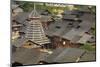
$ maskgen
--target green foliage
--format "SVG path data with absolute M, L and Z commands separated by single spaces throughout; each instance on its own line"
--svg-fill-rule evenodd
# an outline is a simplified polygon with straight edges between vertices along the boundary
M 27 2 L 25 3 L 20 7 L 26 12 L 31 11 L 33 8 L 34 6 L 35 5 Z
M 62 7 L 52 6 L 46 6 L 46 4 L 44 2 L 43 5 L 41 5 L 37 3 L 35 3 L 36 5 L 36 9 L 45 9 L 49 11 L 53 14 L 58 14 L 58 12 L 57 12 L 59 9 L 62 10 L 68 10 L 68 9 L 67 5 L 66 7 Z M 34 7 L 34 3 L 26 2 L 23 3 L 25 4 L 21 5 L 21 8 L 26 12 L 31 11 Z M 54 11 L 55 9 L 56 11 L 55 13 Z
M 74 5 L 75 8 L 80 9 L 83 7 L 80 5 Z
M 95 35 L 96 35 L 96 25 L 94 24 L 91 29 L 92 34 Z
M 57 11 L 60 10 L 69 10 L 69 7 L 68 6 L 64 7 L 52 6 L 47 6 L 46 3 L 43 3 L 43 5 L 38 4 L 40 3 L 35 3 L 36 4 L 36 8 L 39 9 L 45 9 L 49 10 L 52 14 L 57 14 L 58 12 L 54 12 L 55 8 Z M 31 11 L 34 7 L 34 3 L 29 2 L 18 2 L 16 3 L 23 4 L 23 5 L 19 6 L 26 12 Z M 83 7 L 87 7 L 89 6 L 76 5 L 73 6 L 78 9 L 82 9 Z M 95 6 L 91 6 L 90 10 L 93 12 L 97 11 L 96 10 L 96 7 Z
M 89 43 L 87 43 L 85 44 L 79 48 L 84 49 L 90 51 L 95 51 L 95 47 L 94 47 Z
M 96 6 L 92 6 L 90 9 L 91 9 L 91 12 L 96 13 Z

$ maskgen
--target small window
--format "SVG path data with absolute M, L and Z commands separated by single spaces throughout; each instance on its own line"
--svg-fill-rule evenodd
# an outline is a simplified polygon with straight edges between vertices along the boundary
M 87 34 L 89 34 L 89 32 L 84 32 Z
M 78 29 L 81 27 L 79 26 L 75 27 Z
M 57 30 L 58 29 L 62 28 L 60 26 L 56 26 Z
M 79 23 L 83 22 L 81 21 L 83 20 L 78 20 Z
M 91 38 L 92 39 L 94 39 L 93 35 Z
M 92 43 L 89 41 L 87 41 L 87 43 Z
M 69 23 L 68 25 L 73 25 L 73 23 Z
M 30 46 L 33 44 L 29 43 L 29 47 Z
M 28 18 L 25 20 L 30 21 L 30 19 Z

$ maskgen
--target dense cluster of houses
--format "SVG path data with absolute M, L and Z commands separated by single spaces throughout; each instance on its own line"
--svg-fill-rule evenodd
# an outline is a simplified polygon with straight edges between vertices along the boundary
M 62 17 L 60 19 L 56 20 L 54 18 L 51 13 L 47 10 L 34 10 L 31 12 L 24 12 L 19 6 L 21 5 L 17 5 L 15 2 L 13 5 L 12 3 L 12 44 L 13 46 L 18 48 L 18 51 L 14 53 L 13 57 L 14 57 L 13 61 L 17 61 L 24 64 L 35 64 L 39 63 L 40 60 L 44 60 L 49 63 L 56 62 L 58 63 L 63 62 L 77 62 L 77 61 L 85 51 L 77 48 L 87 43 L 91 43 L 91 45 L 95 45 L 95 35 L 92 34 L 91 31 L 92 26 L 96 23 L 95 14 L 91 13 L 91 11 L 85 7 L 83 8 L 85 9 L 75 10 L 67 10 L 62 13 L 61 14 Z M 40 49 L 33 50 L 35 49 L 32 48 L 42 48 L 51 49 L 55 49 L 52 55 L 51 53 L 51 57 L 50 55 L 49 57 L 47 53 L 40 53 L 36 51 Z M 64 59 L 66 58 L 65 55 L 69 55 L 66 57 L 74 56 L 76 53 L 76 56 L 70 59 Z M 26 54 L 26 52 L 28 56 L 25 56 Z M 32 49 L 27 49 L 27 48 L 31 48 Z M 47 58 L 44 57 L 45 56 L 47 56 Z M 22 60 L 23 55 L 24 57 Z M 35 55 L 34 52 L 36 53 Z M 19 55 L 22 54 L 21 56 Z M 33 58 L 34 60 L 31 59 Z M 58 54 L 57 52 L 58 50 Z M 33 53 L 34 55 L 33 57 Z M 43 57 L 42 56 L 43 54 Z M 39 59 L 36 59 L 37 58 Z

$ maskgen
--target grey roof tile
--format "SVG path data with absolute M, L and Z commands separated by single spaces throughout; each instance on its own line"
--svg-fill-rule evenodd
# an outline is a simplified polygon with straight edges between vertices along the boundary
M 81 49 L 73 48 L 56 48 L 58 49 L 54 50 L 52 54 L 45 59 L 45 61 L 50 62 L 48 63 L 57 62 L 75 62 L 77 58 L 81 56 L 85 51 Z

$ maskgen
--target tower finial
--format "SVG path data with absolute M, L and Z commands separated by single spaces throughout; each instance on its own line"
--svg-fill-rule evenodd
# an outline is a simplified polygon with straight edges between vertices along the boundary
M 35 9 L 35 2 L 34 4 L 34 11 Z
M 40 18 L 40 16 L 38 12 L 36 10 L 36 6 L 34 2 L 34 7 L 32 11 L 29 16 L 29 18 Z

